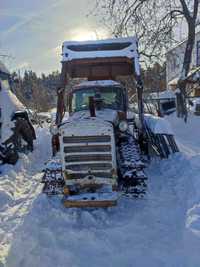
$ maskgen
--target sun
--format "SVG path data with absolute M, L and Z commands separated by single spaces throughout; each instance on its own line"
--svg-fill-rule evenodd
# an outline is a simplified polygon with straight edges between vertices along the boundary
M 83 30 L 79 29 L 81 30 L 76 30 L 71 36 L 71 38 L 75 41 L 80 41 L 95 40 L 97 39 L 97 35 L 94 31 L 84 30 Z

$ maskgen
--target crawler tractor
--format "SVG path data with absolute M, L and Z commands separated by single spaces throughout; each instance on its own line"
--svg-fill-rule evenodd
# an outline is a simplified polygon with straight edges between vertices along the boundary
M 49 195 L 61 195 L 65 207 L 107 207 L 116 205 L 119 196 L 124 195 L 130 197 L 141 197 L 146 193 L 147 177 L 144 170 L 145 164 L 143 160 L 145 153 L 148 154 L 148 140 L 143 111 L 142 92 L 143 88 L 141 79 L 137 41 L 134 37 L 98 41 L 76 42 L 64 42 L 62 50 L 62 63 L 61 84 L 58 90 L 57 113 L 55 123 L 51 126 L 52 138 L 53 158 L 47 163 L 42 182 L 44 183 L 43 192 Z M 123 85 L 116 81 L 117 76 L 134 75 L 137 89 L 138 111 L 138 116 L 130 116 L 127 90 Z M 65 88 L 70 78 L 81 78 L 88 79 L 65 93 Z

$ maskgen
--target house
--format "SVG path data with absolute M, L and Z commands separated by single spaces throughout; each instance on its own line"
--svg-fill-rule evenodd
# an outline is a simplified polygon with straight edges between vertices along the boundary
M 168 89 L 172 89 L 172 90 L 176 89 L 178 79 L 182 70 L 182 64 L 183 62 L 186 45 L 186 40 L 174 47 L 167 52 L 166 57 L 166 80 Z M 192 96 L 200 96 L 200 32 L 196 32 L 195 43 L 192 54 L 192 58 L 190 68 L 190 72 L 188 73 L 187 80 L 187 92 Z
M 145 99 L 145 103 L 153 105 L 156 109 L 159 115 L 162 116 L 167 115 L 174 112 L 176 109 L 175 93 L 171 90 L 164 90 L 166 91 L 156 92 L 152 93 L 147 95 Z

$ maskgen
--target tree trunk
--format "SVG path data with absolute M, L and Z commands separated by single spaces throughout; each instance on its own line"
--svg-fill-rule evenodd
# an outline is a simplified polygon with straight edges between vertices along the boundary
M 188 39 L 186 45 L 186 49 L 185 51 L 183 65 L 181 75 L 178 82 L 178 87 L 180 90 L 180 94 L 177 94 L 177 101 L 178 105 L 177 109 L 178 109 L 177 115 L 180 117 L 184 118 L 185 122 L 187 121 L 187 105 L 186 101 L 187 91 L 186 93 L 187 87 L 187 77 L 190 69 L 190 65 L 192 56 L 192 53 L 195 41 L 195 22 L 191 17 L 191 19 L 188 23 Z

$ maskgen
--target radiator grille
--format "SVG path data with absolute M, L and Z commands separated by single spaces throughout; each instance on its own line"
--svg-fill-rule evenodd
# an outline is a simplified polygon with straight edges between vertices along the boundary
M 89 143 L 96 142 L 94 143 L 110 142 L 111 139 L 110 136 L 106 135 L 101 135 L 99 136 L 68 136 L 63 137 L 63 143 Z
M 89 163 L 85 164 L 81 163 L 81 164 L 66 165 L 66 168 L 71 170 L 74 171 L 79 171 L 77 172 L 84 171 L 88 171 L 90 173 L 92 171 L 99 170 L 97 171 L 102 170 L 110 170 L 112 168 L 112 164 L 110 163 Z
M 112 163 L 111 137 L 108 135 L 102 135 L 98 136 L 64 136 L 63 139 L 64 149 L 63 147 L 65 166 L 66 171 L 72 173 L 69 178 L 83 178 L 89 174 L 93 174 L 97 177 L 111 177 Z
M 110 152 L 111 150 L 111 145 L 100 145 L 102 144 L 98 145 L 82 146 L 65 146 L 64 149 L 64 153 L 75 153 L 79 152 L 77 153 L 92 152 Z
M 111 154 L 81 154 L 79 155 L 69 155 L 65 157 L 65 162 L 78 162 L 95 161 L 111 161 L 112 159 Z

